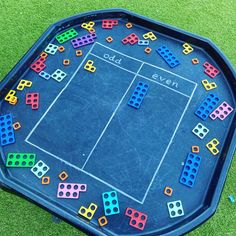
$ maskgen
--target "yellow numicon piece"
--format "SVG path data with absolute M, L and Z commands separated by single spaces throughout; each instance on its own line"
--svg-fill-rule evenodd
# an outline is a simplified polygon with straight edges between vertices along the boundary
M 103 217 L 98 218 L 98 222 L 100 226 L 101 227 L 102 227 L 108 224 L 108 222 L 106 216 L 101 216 Z
M 95 31 L 95 29 L 93 29 L 93 26 L 96 24 L 92 21 L 91 21 L 87 23 L 83 23 L 82 22 L 81 27 L 87 30 L 91 33 L 94 33 Z
M 10 102 L 14 99 L 15 96 L 13 96 L 17 93 L 16 92 L 15 90 L 10 90 L 6 96 L 5 96 L 4 100 Z
M 188 43 L 184 43 L 183 46 L 184 49 L 183 52 L 186 56 L 187 55 L 193 51 L 194 50 Z
M 20 81 L 17 87 L 17 90 L 22 90 L 26 87 L 31 87 L 32 86 L 32 82 L 27 80 L 20 80 Z
M 153 41 L 157 39 L 157 38 L 154 34 L 153 32 L 149 32 L 145 34 L 143 34 L 143 38 L 145 39 L 149 39 Z
M 88 60 L 85 65 L 84 68 L 86 70 L 93 73 L 94 72 L 96 71 L 96 67 L 92 65 L 95 63 L 91 60 Z
M 18 98 L 14 96 L 13 96 L 9 102 L 9 104 L 13 105 L 17 105 L 16 104 L 18 100 Z
M 13 105 L 17 105 L 16 104 L 18 100 L 16 96 L 15 97 L 16 91 L 14 90 L 10 90 L 6 96 L 5 96 L 4 100 L 8 102 L 9 102 L 9 104 Z
M 211 83 L 207 81 L 209 80 L 206 79 L 201 81 L 202 83 L 202 84 L 207 91 L 211 90 L 217 87 L 216 83 L 215 82 L 211 82 Z
M 219 145 L 219 141 L 215 138 L 213 139 L 208 143 L 207 142 L 206 146 L 210 152 L 214 155 L 216 155 L 220 152 L 219 151 L 216 146 Z
M 92 203 L 91 203 L 88 208 L 86 208 L 83 206 L 81 206 L 78 212 L 78 214 L 82 215 L 84 217 L 89 220 L 91 220 L 93 217 L 98 207 L 96 204 Z

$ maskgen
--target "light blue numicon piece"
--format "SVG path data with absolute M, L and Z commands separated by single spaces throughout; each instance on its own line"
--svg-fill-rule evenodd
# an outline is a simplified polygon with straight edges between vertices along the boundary
M 111 215 L 119 214 L 120 212 L 117 193 L 116 191 L 109 191 L 111 192 L 106 192 L 102 193 L 103 202 L 104 208 L 104 212 L 106 216 Z

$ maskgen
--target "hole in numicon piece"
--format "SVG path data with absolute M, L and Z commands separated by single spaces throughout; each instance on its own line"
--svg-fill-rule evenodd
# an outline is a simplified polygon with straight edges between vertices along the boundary
M 141 228 L 143 227 L 143 224 L 142 223 L 138 223 L 138 227 Z
M 113 210 L 114 212 L 118 212 L 118 208 L 116 207 L 114 207 Z
M 174 216 L 175 216 L 176 212 L 175 211 L 171 211 L 171 215 Z
M 134 214 L 134 217 L 138 217 L 139 215 L 136 211 Z
M 181 215 L 182 214 L 182 210 L 178 210 L 178 214 Z
M 41 162 L 39 162 L 38 165 L 40 167 L 44 164 Z
M 132 214 L 132 210 L 129 209 L 127 212 L 130 216 Z
M 108 194 L 104 194 L 103 196 L 104 198 L 108 198 Z
M 216 146 L 217 142 L 216 140 L 215 140 L 213 140 L 213 144 L 215 144 Z
M 145 220 L 146 218 L 145 214 L 144 216 L 143 214 L 141 217 L 141 220 Z
M 47 183 L 48 182 L 48 178 L 44 178 L 43 181 L 43 182 Z
M 74 185 L 73 189 L 74 187 L 74 190 L 77 190 L 79 188 L 78 185 Z
M 111 213 L 111 210 L 110 209 L 106 209 L 106 213 L 109 214 Z
M 132 225 L 136 225 L 136 220 L 132 220 L 131 223 Z
M 217 150 L 215 149 L 211 150 L 214 152 L 212 153 L 217 153 Z
M 10 165 L 12 165 L 12 161 L 8 161 L 8 165 L 12 166 Z
M 194 175 L 190 175 L 190 178 L 193 179 L 194 179 Z
M 83 215 L 86 211 L 83 207 L 80 211 Z
M 185 168 L 187 169 L 185 170 L 190 170 L 190 166 L 187 165 Z

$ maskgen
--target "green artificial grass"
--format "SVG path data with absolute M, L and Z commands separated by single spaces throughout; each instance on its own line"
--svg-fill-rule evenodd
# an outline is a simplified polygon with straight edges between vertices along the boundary
M 1 34 L 0 41 L 0 81 L 39 37 L 49 25 L 59 20 L 81 12 L 106 8 L 125 8 L 149 17 L 180 28 L 196 34 L 210 38 L 225 54 L 234 66 L 236 65 L 235 49 L 236 47 L 236 19 L 235 15 L 236 9 L 236 0 L 184 0 L 170 0 L 166 1 L 160 0 L 86 0 L 15 0 L 0 0 L 0 30 Z M 49 213 L 35 205 L 13 194 L 0 190 L 0 236 L 11 235 L 72 235 L 85 235 L 77 229 L 64 222 L 58 224 L 53 222 Z M 234 160 L 230 170 L 217 212 L 211 219 L 201 226 L 190 233 L 189 235 L 235 235 L 236 231 L 236 218 L 235 216 L 236 204 L 231 204 L 227 198 L 230 193 L 236 196 L 236 163 Z

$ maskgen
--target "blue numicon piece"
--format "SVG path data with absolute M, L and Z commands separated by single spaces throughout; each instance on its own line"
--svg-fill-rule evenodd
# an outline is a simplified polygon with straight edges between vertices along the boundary
M 104 211 L 106 216 L 111 215 L 119 214 L 120 212 L 118 200 L 117 193 L 116 191 L 109 191 L 111 192 L 106 192 L 102 193 L 103 203 L 104 207 Z
M 197 154 L 189 153 L 186 160 L 182 173 L 180 179 L 180 183 L 181 183 L 189 187 L 193 187 L 195 181 L 199 168 L 201 161 L 202 158 L 198 155 Z
M 208 117 L 214 110 L 217 106 L 219 102 L 220 98 L 212 93 L 210 93 L 203 101 L 200 105 L 198 109 L 196 110 L 195 115 L 196 115 L 203 120 L 206 120 Z
M 138 109 L 139 107 L 140 109 L 140 106 L 146 94 L 149 87 L 149 85 L 145 83 L 140 81 L 136 87 L 133 93 L 128 102 L 128 105 Z
M 173 54 L 167 47 L 163 45 L 163 46 L 160 47 L 156 50 L 159 55 L 163 58 L 168 65 L 172 68 L 180 64 L 179 60 L 177 60 L 177 59 Z
M 14 143 L 15 141 L 14 130 L 12 124 L 13 123 L 12 118 L 12 114 L 8 114 L 0 116 L 0 130 L 1 146 L 3 146 Z

